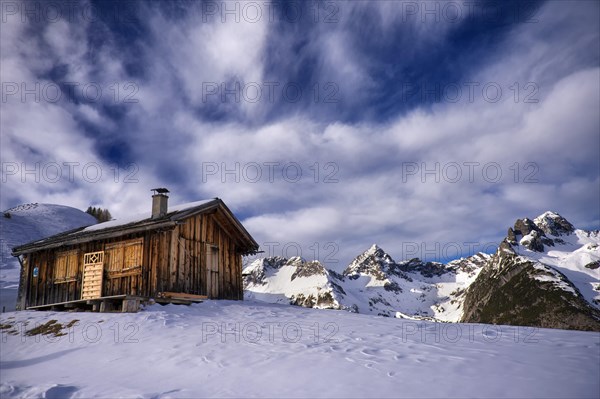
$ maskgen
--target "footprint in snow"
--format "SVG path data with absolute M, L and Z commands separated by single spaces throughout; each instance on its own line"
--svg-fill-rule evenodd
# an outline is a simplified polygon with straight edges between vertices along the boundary
M 253 312 L 247 315 L 248 318 L 252 318 L 256 316 L 262 316 L 266 313 L 264 312 L 256 311 L 258 312 Z
M 320 344 L 318 343 L 309 343 L 307 344 L 303 344 L 304 348 L 307 349 L 311 349 L 311 348 L 320 346 Z
M 374 356 L 378 355 L 380 351 L 376 349 L 365 348 L 361 350 L 361 353 L 368 356 Z
M 329 348 L 330 351 L 337 352 L 343 350 L 343 348 L 341 346 L 337 345 L 330 345 Z

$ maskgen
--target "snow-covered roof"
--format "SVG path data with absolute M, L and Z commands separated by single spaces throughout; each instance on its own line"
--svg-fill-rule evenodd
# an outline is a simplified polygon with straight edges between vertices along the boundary
M 83 229 L 83 231 L 95 231 L 117 227 L 135 223 L 150 219 L 151 219 L 151 212 L 145 212 L 137 214 L 131 215 L 126 217 L 92 225 Z M 214 199 L 207 200 L 204 200 L 176 205 L 168 207 L 167 214 L 189 210 L 214 201 Z
M 152 218 L 151 212 L 147 212 L 71 230 L 13 248 L 13 255 L 19 255 L 44 249 L 76 244 L 110 237 L 156 229 L 173 227 L 180 220 L 195 214 L 218 208 L 223 210 L 237 227 L 241 234 L 245 237 L 244 241 L 250 251 L 258 249 L 258 245 L 220 198 L 215 198 L 177 205 L 169 206 L 166 214 L 160 217 Z

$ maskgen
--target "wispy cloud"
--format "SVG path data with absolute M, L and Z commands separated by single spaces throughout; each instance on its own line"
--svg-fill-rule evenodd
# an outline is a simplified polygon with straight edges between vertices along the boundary
M 463 256 L 501 239 L 513 219 L 553 209 L 586 228 L 600 218 L 598 117 L 600 74 L 598 3 L 537 2 L 524 11 L 517 3 L 507 3 L 501 17 L 464 9 L 463 2 L 297 2 L 271 10 L 263 5 L 258 20 L 245 2 L 228 2 L 229 15 L 221 2 L 128 3 L 126 8 L 98 9 L 96 18 L 23 19 L 24 9 L 40 2 L 12 3 L 17 8 L 2 8 L 2 50 L 2 209 L 23 202 L 56 202 L 84 208 L 92 203 L 109 208 L 114 216 L 147 210 L 150 188 L 163 185 L 172 189 L 172 203 L 219 196 L 231 206 L 258 241 L 278 250 L 302 248 L 306 257 L 318 255 L 335 268 L 376 241 L 399 259 L 412 254 L 441 259 L 454 256 L 452 244 L 459 244 Z M 457 17 L 447 3 L 462 7 Z M 61 179 L 55 179 L 55 162 L 60 167 Z M 55 102 L 52 92 L 57 87 L 62 91 Z M 82 2 L 79 9 L 97 4 Z M 58 3 L 64 10 L 73 4 Z

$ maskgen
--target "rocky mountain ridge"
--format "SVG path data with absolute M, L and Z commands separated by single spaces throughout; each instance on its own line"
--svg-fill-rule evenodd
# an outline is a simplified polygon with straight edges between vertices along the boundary
M 577 229 L 556 212 L 546 212 L 533 219 L 518 219 L 510 229 L 494 254 L 479 253 L 447 263 L 425 262 L 417 258 L 397 263 L 387 252 L 375 244 L 359 255 L 340 273 L 329 270 L 317 261 L 309 261 L 299 258 L 260 258 L 244 269 L 243 276 L 247 298 L 319 308 L 343 309 L 355 312 L 394 317 L 452 322 L 475 322 L 600 331 L 600 232 Z
M 435 318 L 446 321 L 458 321 L 460 314 L 460 306 L 467 282 L 475 278 L 488 255 L 479 253 L 468 258 L 455 261 L 447 265 L 435 262 L 424 262 L 416 258 L 407 261 L 397 262 L 381 248 L 375 244 L 350 262 L 342 274 L 327 269 L 317 261 L 307 261 L 298 257 L 287 259 L 279 257 L 257 259 L 243 270 L 243 277 L 247 298 L 280 303 L 288 303 L 308 307 L 343 309 L 361 313 L 368 313 L 392 317 Z

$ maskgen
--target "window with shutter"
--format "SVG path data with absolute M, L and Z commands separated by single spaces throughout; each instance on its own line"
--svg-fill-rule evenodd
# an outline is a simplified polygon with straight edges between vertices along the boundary
M 141 272 L 143 247 L 143 238 L 139 238 L 106 245 L 105 250 L 105 269 L 110 277 L 116 277 L 121 276 L 124 274 L 133 274 Z
M 58 252 L 56 256 L 54 264 L 53 277 L 53 281 L 55 284 L 73 281 L 77 280 L 79 251 L 75 250 L 67 251 Z

